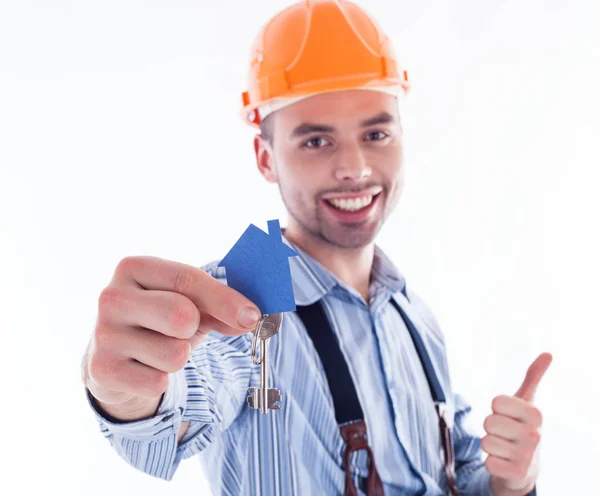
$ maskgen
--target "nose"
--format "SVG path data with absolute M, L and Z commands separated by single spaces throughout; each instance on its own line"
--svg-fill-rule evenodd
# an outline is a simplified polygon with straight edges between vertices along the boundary
M 349 182 L 358 182 L 371 176 L 372 172 L 371 168 L 368 166 L 363 153 L 359 147 L 352 147 L 340 155 L 338 164 L 335 169 L 335 177 L 338 181 Z

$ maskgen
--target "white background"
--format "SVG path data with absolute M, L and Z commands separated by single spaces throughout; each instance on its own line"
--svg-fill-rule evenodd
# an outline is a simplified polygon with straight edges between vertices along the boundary
M 287 219 L 276 187 L 266 184 L 253 165 L 252 131 L 237 117 L 251 42 L 259 27 L 288 1 L 116 1 L 2 0 L 0 7 L 0 393 L 1 438 L 0 494 L 122 495 L 209 494 L 198 460 L 186 460 L 170 484 L 137 472 L 118 457 L 101 436 L 85 401 L 78 366 L 95 322 L 97 298 L 121 258 L 128 255 L 155 255 L 199 266 L 223 255 L 250 222 L 265 229 L 268 218 Z M 503 2 L 366 0 L 358 2 L 376 17 L 395 44 L 397 54 L 413 82 L 413 90 L 402 106 L 405 131 L 407 182 L 403 199 L 378 240 L 413 287 L 430 305 L 447 335 L 454 385 L 474 405 L 473 420 L 480 429 L 495 394 L 515 393 L 531 360 L 548 350 L 556 357 L 539 390 L 538 403 L 545 416 L 540 495 L 597 494 L 600 451 L 598 364 L 599 198 L 599 39 L 593 2 L 512 0 Z

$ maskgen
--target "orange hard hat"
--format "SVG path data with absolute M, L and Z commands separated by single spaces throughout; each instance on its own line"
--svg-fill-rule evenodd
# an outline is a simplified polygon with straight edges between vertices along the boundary
M 282 11 L 268 21 L 255 38 L 252 48 L 247 91 L 242 93 L 242 115 L 245 121 L 257 128 L 265 115 L 285 105 L 316 93 L 348 89 L 375 89 L 397 94 L 401 91 L 408 92 L 409 84 L 406 71 L 400 71 L 391 43 L 374 20 L 356 4 L 343 0 L 306 0 L 295 4 Z

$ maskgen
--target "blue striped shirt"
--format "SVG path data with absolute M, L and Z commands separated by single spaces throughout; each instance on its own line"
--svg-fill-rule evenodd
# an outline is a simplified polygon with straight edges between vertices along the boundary
M 132 466 L 154 477 L 171 480 L 181 460 L 195 456 L 199 458 L 214 494 L 275 496 L 342 495 L 345 486 L 344 445 L 336 420 L 328 383 L 319 357 L 298 316 L 293 311 L 284 314 L 281 331 L 270 340 L 270 384 L 282 392 L 281 409 L 265 415 L 249 407 L 246 400 L 248 387 L 259 386 L 259 366 L 252 364 L 250 357 L 251 334 L 233 337 L 212 333 L 192 354 L 185 368 L 174 374 L 155 417 L 138 421 L 117 423 L 106 418 L 90 403 L 101 430 L 117 453 Z M 376 247 L 370 286 L 370 302 L 366 304 L 358 292 L 346 285 L 284 236 L 283 241 L 297 251 L 300 256 L 290 258 L 296 305 L 308 305 L 320 299 L 328 315 L 353 379 L 364 415 L 369 440 L 386 495 L 443 495 L 446 488 L 438 420 L 425 374 L 404 322 L 389 299 L 394 298 L 410 318 L 423 338 L 451 410 L 458 488 L 461 495 L 491 495 L 489 475 L 485 469 L 478 435 L 466 428 L 470 407 L 461 396 L 452 391 L 445 349 L 444 337 L 432 312 L 410 287 L 381 249 Z M 365 450 L 352 454 L 351 465 L 357 489 L 360 477 L 368 476 L 368 461 Z M 201 268 L 225 284 L 225 271 L 214 262 Z M 190 421 L 190 426 L 178 446 L 177 439 L 180 423 Z

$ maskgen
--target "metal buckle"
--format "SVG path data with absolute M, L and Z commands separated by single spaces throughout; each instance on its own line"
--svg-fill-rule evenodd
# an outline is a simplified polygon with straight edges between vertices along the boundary
M 451 432 L 454 426 L 454 414 L 453 416 L 454 411 L 453 407 L 443 402 L 434 402 L 438 416 L 442 418 L 448 427 Z

